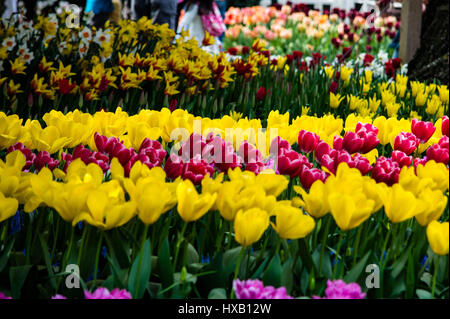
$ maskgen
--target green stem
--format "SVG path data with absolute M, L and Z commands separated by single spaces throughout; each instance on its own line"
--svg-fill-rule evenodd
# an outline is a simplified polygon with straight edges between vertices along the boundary
M 331 222 L 331 218 L 330 216 L 326 216 L 327 219 L 325 227 L 321 245 L 321 250 L 319 262 L 319 278 L 322 274 L 321 275 L 322 268 L 323 258 L 327 240 L 329 232 L 329 230 Z
M 80 246 L 78 255 L 77 260 L 77 264 L 79 267 L 81 260 L 81 258 L 84 246 L 86 239 L 85 239 L 87 235 L 88 229 L 88 225 L 85 224 L 83 230 Z
M 356 239 L 354 251 L 353 258 L 353 263 L 352 267 L 354 267 L 356 263 L 358 250 L 362 229 L 362 225 L 359 227 L 358 228 L 356 236 Z
M 95 260 L 94 274 L 93 281 L 93 286 L 95 287 L 97 279 L 97 274 L 98 270 L 99 260 L 101 250 L 101 246 L 103 239 L 103 231 L 100 230 L 100 235 L 97 247 L 96 255 Z
M 179 253 L 180 248 L 182 240 L 184 236 L 184 234 L 186 230 L 188 223 L 184 222 L 184 224 L 181 232 L 179 237 L 178 238 L 176 245 L 176 251 L 174 261 L 174 269 L 178 268 L 177 267 L 177 264 Z
M 71 225 L 70 224 L 71 229 L 71 233 L 69 243 L 68 249 L 64 258 L 61 271 L 64 272 L 66 268 L 68 260 L 70 257 L 71 251 L 73 244 L 74 235 L 75 229 L 76 228 Z M 62 279 L 62 278 L 60 278 L 59 282 L 58 280 L 57 293 Z
M 340 233 L 338 243 L 335 254 L 335 260 L 333 269 L 333 273 L 332 278 L 335 279 L 337 269 L 338 259 L 340 251 L 340 250 L 342 243 L 344 232 L 340 230 Z
M 436 285 L 437 274 L 439 266 L 439 256 L 435 256 L 434 259 L 434 272 L 432 282 L 431 298 L 435 299 L 434 298 L 434 297 Z
M 385 255 L 386 250 L 387 246 L 387 243 L 391 234 L 391 230 L 389 230 L 386 236 L 384 243 L 383 242 L 382 250 L 380 254 L 380 259 L 379 263 L 382 265 L 382 269 L 384 269 L 384 267 L 387 263 L 388 259 L 388 255 L 386 252 L 386 257 L 384 257 Z
M 52 262 L 54 257 L 56 246 L 58 239 L 60 224 L 60 219 L 57 215 L 57 214 L 52 215 L 57 218 L 56 227 L 55 235 L 53 244 L 51 254 L 51 262 Z
M 143 231 L 141 239 L 141 244 L 139 257 L 139 261 L 137 273 L 137 278 L 140 278 L 140 274 L 142 266 L 143 254 L 144 247 L 145 241 L 146 240 L 149 226 L 147 225 L 145 225 L 144 231 Z M 140 280 L 137 280 L 136 283 L 136 288 L 135 290 L 136 294 L 139 290 L 140 282 Z
M 241 248 L 236 265 L 234 273 L 234 275 L 233 279 L 236 280 L 238 276 L 239 271 L 242 260 L 243 257 L 247 248 L 248 247 L 241 247 Z M 232 289 L 231 295 L 231 299 L 234 299 L 234 290 Z

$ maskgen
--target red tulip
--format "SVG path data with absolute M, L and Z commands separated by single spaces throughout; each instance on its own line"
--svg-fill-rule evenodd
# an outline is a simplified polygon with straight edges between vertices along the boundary
M 316 134 L 308 131 L 302 130 L 301 130 L 298 135 L 298 144 L 299 148 L 302 152 L 309 153 L 315 150 L 315 149 L 317 145 L 320 141 L 320 137 Z
M 399 164 L 400 167 L 406 166 L 410 166 L 411 165 L 413 160 L 412 156 L 407 156 L 404 152 L 400 151 L 393 151 L 392 154 L 392 161 L 393 161 Z
M 395 137 L 394 144 L 394 150 L 399 150 L 403 152 L 407 155 L 409 155 L 415 151 L 418 146 L 420 141 L 419 140 L 414 134 L 407 132 L 401 132 L 400 134 Z
M 436 129 L 432 122 L 428 122 L 418 121 L 416 118 L 412 119 L 411 129 L 413 134 L 419 139 L 422 144 L 426 143 L 431 137 L 434 133 Z
M 23 168 L 24 170 L 28 170 L 34 162 L 36 156 L 32 151 L 32 150 L 25 147 L 23 143 L 19 142 L 13 145 L 8 148 L 7 153 L 14 152 L 12 151 L 19 150 L 25 156 L 26 162 L 25 166 Z
M 379 183 L 383 182 L 388 185 L 391 186 L 396 183 L 398 183 L 399 176 L 400 172 L 400 168 L 398 163 L 386 158 L 382 156 L 377 159 L 377 160 L 373 168 L 371 177 Z
M 278 157 L 278 170 L 280 174 L 284 175 L 288 175 L 292 178 L 300 175 L 302 170 L 305 165 L 309 168 L 312 168 L 312 165 L 305 156 L 302 155 L 293 150 L 282 149 L 281 153 Z
M 191 180 L 194 185 L 200 185 L 203 179 L 207 174 L 211 177 L 214 173 L 214 168 L 204 160 L 203 160 L 199 154 L 192 159 L 184 165 L 182 174 L 182 178 Z
M 40 151 L 37 155 L 34 161 L 34 165 L 36 170 L 39 171 L 45 166 L 46 166 L 51 170 L 55 169 L 59 164 L 59 160 L 53 159 L 47 151 Z
M 426 153 L 428 161 L 429 160 L 434 160 L 434 161 L 439 163 L 443 163 L 447 165 L 449 164 L 449 150 L 450 149 L 441 147 L 439 144 L 435 144 L 428 148 Z
M 180 176 L 183 172 L 184 163 L 181 158 L 182 157 L 175 155 L 177 154 L 171 154 L 168 158 L 165 163 L 164 170 L 165 171 L 168 178 L 174 180 Z
M 325 172 L 319 169 L 315 168 L 308 168 L 304 167 L 300 175 L 300 179 L 301 183 L 305 189 L 310 189 L 310 188 L 315 181 L 320 180 L 323 182 L 325 182 L 328 176 L 329 175 Z
M 268 92 L 269 91 L 264 88 L 265 87 L 260 87 L 257 92 L 256 95 L 256 99 L 259 101 L 265 100 L 264 99 Z
M 358 134 L 354 132 L 348 131 L 350 132 L 346 132 L 345 136 L 344 136 L 342 145 L 343 149 L 347 150 L 350 154 L 353 154 L 361 150 L 361 149 L 364 145 L 364 139 L 358 136 Z
M 358 153 L 353 156 L 351 165 L 349 166 L 352 167 L 356 168 L 362 173 L 360 174 L 365 175 L 367 174 L 372 170 L 372 166 L 370 164 L 369 160 Z
M 449 118 L 448 116 L 444 116 L 442 119 L 442 124 L 441 131 L 442 129 L 442 134 L 448 137 L 449 137 Z
M 375 148 L 376 148 L 379 143 L 379 141 L 377 137 L 378 131 L 378 129 L 374 126 L 368 123 L 363 124 L 359 122 L 358 122 L 356 126 L 355 131 L 358 136 L 363 139 L 363 144 L 360 150 L 361 153 L 364 154 L 369 152 Z

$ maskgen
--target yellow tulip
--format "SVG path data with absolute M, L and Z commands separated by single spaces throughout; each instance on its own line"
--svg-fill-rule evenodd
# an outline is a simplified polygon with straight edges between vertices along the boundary
M 433 160 L 429 160 L 425 165 L 417 165 L 417 176 L 420 178 L 428 178 L 432 179 L 433 183 L 431 187 L 433 189 L 438 189 L 443 192 L 449 189 L 449 171 L 445 164 L 441 163 L 437 163 Z
M 399 184 L 395 184 L 391 187 L 380 190 L 380 196 L 385 208 L 385 212 L 389 219 L 393 223 L 397 223 L 402 222 L 411 218 L 423 212 L 425 208 L 425 203 L 421 200 L 417 198 L 413 193 L 406 190 Z
M 428 226 L 426 231 L 427 235 L 428 241 L 434 253 L 438 255 L 447 255 L 449 252 L 449 222 L 440 223 L 437 221 L 432 221 Z
M 205 193 L 215 194 L 219 194 L 220 191 L 223 185 L 223 183 L 224 173 L 220 173 L 213 180 L 207 173 L 201 182 L 202 186 L 202 192 Z M 211 209 L 214 210 L 218 209 L 217 204 L 217 199 Z
M 269 225 L 269 214 L 265 211 L 259 208 L 252 208 L 245 211 L 241 210 L 237 213 L 234 221 L 235 239 L 237 242 L 243 246 L 249 246 L 258 241 L 261 237 Z
M 313 218 L 309 216 L 304 214 L 301 209 L 297 208 L 287 205 L 277 205 L 274 211 L 276 218 L 276 224 L 271 223 L 272 226 L 281 238 L 286 239 L 294 239 L 303 238 L 313 231 L 315 226 L 315 222 Z
M 126 202 L 123 190 L 117 180 L 113 180 L 102 184 L 98 189 L 89 192 L 86 198 L 86 202 L 87 210 L 80 213 L 73 219 L 72 224 L 74 227 L 79 221 L 84 221 L 96 227 L 107 230 L 116 227 L 120 227 L 126 223 L 135 215 L 136 207 L 135 202 Z
M 362 194 L 361 193 L 352 195 L 336 193 L 329 194 L 328 201 L 329 207 L 335 221 L 339 228 L 344 231 L 352 229 L 362 224 L 372 213 L 375 203 L 373 200 L 369 199 Z
M 308 213 L 315 218 L 321 218 L 329 212 L 329 206 L 326 200 L 327 196 L 327 191 L 325 186 L 322 181 L 318 180 L 313 183 L 308 194 L 304 189 L 299 186 L 294 186 L 294 190 L 297 194 L 301 195 L 305 205 L 304 207 Z
M 16 143 L 21 134 L 22 126 L 21 128 L 22 121 L 16 114 L 8 116 L 4 113 L 0 111 L 0 149 L 7 148 Z
M 432 191 L 432 190 L 428 188 L 421 191 L 420 198 L 424 201 L 425 205 L 425 210 L 421 213 L 415 216 L 415 217 L 419 224 L 423 226 L 427 226 L 431 222 L 440 218 L 446 207 L 448 201 L 448 197 L 443 194 L 440 190 L 436 190 Z
M 178 202 L 178 212 L 181 217 L 185 222 L 189 222 L 196 221 L 208 212 L 214 204 L 217 196 L 217 194 L 213 194 L 207 193 L 198 194 L 194 186 L 190 180 L 185 180 L 179 183 L 176 190 L 176 194 Z
M 17 199 L 13 198 L 5 197 L 3 193 L 0 190 L 0 222 L 1 222 L 15 215 L 18 208 L 18 203 Z
M 341 97 L 341 95 L 339 93 L 335 94 L 332 92 L 330 92 L 330 107 L 335 109 L 338 108 L 341 102 L 344 98 L 345 97 Z
M 164 181 L 159 181 L 151 177 L 146 178 L 140 178 L 135 186 L 129 178 L 124 181 L 125 188 L 130 195 L 132 201 L 134 201 L 136 205 L 139 217 L 144 224 L 150 225 L 156 222 L 162 214 L 174 207 L 176 203 L 176 196 Z

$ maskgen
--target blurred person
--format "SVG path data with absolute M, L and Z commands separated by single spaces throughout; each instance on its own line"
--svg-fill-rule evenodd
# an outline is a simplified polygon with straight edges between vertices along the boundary
M 94 13 L 93 24 L 96 28 L 100 28 L 103 27 L 106 22 L 110 17 L 114 10 L 114 6 L 112 2 L 112 0 L 87 0 L 86 3 L 85 12 L 89 12 L 91 11 Z
M 217 54 L 224 48 L 219 38 L 226 30 L 226 27 L 217 5 L 214 0 L 205 0 L 201 1 L 189 0 L 185 0 L 184 14 L 180 20 L 177 33 L 181 33 L 183 31 L 189 31 L 190 37 L 195 38 L 198 42 L 200 46 L 202 46 L 211 53 Z M 214 39 L 214 45 L 209 45 L 208 43 L 204 43 L 206 32 L 208 32 Z
M 118 24 L 122 19 L 122 4 L 121 0 L 112 0 L 113 5 L 114 9 L 110 16 L 111 21 L 112 21 Z
M 175 29 L 176 25 L 177 12 L 177 8 L 178 0 L 133 0 L 132 3 L 132 10 L 134 10 L 134 19 L 138 20 L 139 19 L 144 16 L 146 16 L 150 19 L 153 19 L 153 22 L 157 24 L 168 24 L 170 29 Z

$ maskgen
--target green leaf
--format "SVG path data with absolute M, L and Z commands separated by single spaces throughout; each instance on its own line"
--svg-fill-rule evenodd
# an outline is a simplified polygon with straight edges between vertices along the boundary
M 418 289 L 417 288 L 416 293 L 419 299 L 432 299 L 431 293 L 428 291 L 422 289 Z
M 406 277 L 406 289 L 407 287 L 406 294 L 407 292 L 406 298 L 409 299 L 413 298 L 414 296 L 415 278 L 416 274 L 414 271 L 414 263 L 413 254 L 410 254 L 408 258 L 407 270 Z
M 402 255 L 392 266 L 392 277 L 397 277 L 401 272 L 405 266 L 409 256 L 410 252 L 410 248 L 408 248 Z
M 251 277 L 252 279 L 256 279 L 260 278 L 260 277 L 264 270 L 266 266 L 269 261 L 268 257 L 267 259 L 266 257 L 261 264 L 257 269 L 253 275 Z
M 343 280 L 348 283 L 359 281 L 358 280 L 361 274 L 365 268 L 367 264 L 367 261 L 372 251 L 368 251 L 363 257 L 345 276 Z
M 268 266 L 267 270 L 264 272 L 263 279 L 264 284 L 276 287 L 280 287 L 281 285 L 282 269 L 281 262 L 279 254 L 276 254 L 271 261 Z
M 286 287 L 287 293 L 290 293 L 292 289 L 293 285 L 294 277 L 292 269 L 293 263 L 294 260 L 291 258 L 283 264 L 282 269 L 281 286 L 282 286 Z
M 13 238 L 7 245 L 3 254 L 0 258 L 0 272 L 2 272 L 5 267 L 6 266 L 10 256 L 12 248 L 13 248 L 15 240 L 15 238 Z
M 200 260 L 200 259 L 199 255 L 194 247 L 189 243 L 187 247 L 187 265 L 194 263 L 198 263 Z
M 173 284 L 173 269 L 172 264 L 170 258 L 170 249 L 169 244 L 167 236 L 162 243 L 159 248 L 158 255 L 158 262 L 157 267 L 159 276 L 161 280 L 163 288 L 166 288 Z
M 19 299 L 21 294 L 21 290 L 24 283 L 32 266 L 33 265 L 22 265 L 24 266 L 20 266 L 12 267 L 10 268 L 9 273 L 11 289 L 11 294 L 12 298 L 17 299 Z
M 120 237 L 120 233 L 115 230 L 111 230 L 113 231 L 104 232 L 104 236 L 108 248 L 108 252 L 111 256 L 114 262 L 118 269 L 124 269 L 129 267 L 130 263 L 129 258 L 126 252 L 126 248 L 123 243 L 127 242 Z
M 301 276 L 300 285 L 301 291 L 303 295 L 306 295 L 306 291 L 309 283 L 309 276 L 308 272 L 306 268 L 303 268 L 303 270 Z
M 54 273 L 53 270 L 49 256 L 49 250 L 47 244 L 42 237 L 40 233 L 38 233 L 38 235 L 42 250 L 44 258 L 48 273 L 50 277 L 50 282 L 52 287 L 56 292 L 56 281 L 54 277 L 53 278 Z
M 147 239 L 138 255 L 136 257 L 132 265 L 130 272 L 128 283 L 128 290 L 132 295 L 134 299 L 141 299 L 143 296 L 147 288 L 151 272 L 151 250 L 150 241 L 151 240 Z
M 227 299 L 226 292 L 227 291 L 223 288 L 213 288 L 208 295 L 208 299 Z
M 122 269 L 124 270 L 119 269 L 115 263 L 108 254 L 107 259 L 109 263 L 110 269 L 112 275 L 111 275 L 114 280 L 115 287 L 113 288 L 125 288 L 126 286 L 125 281 L 126 283 L 126 278 L 128 274 L 128 270 L 126 269 Z
M 322 261 L 322 265 L 321 274 L 325 276 L 327 278 L 331 278 L 332 276 L 332 269 L 331 265 L 330 256 L 325 249 Z M 312 256 L 312 258 L 316 267 L 316 269 L 319 269 L 320 259 L 321 247 L 319 244 L 316 249 Z
M 431 287 L 432 277 L 432 275 L 430 273 L 426 272 L 424 272 L 420 279 L 422 282 L 427 283 L 425 284 L 429 287 Z
M 225 271 L 226 276 L 227 276 L 233 272 L 236 265 L 239 254 L 242 248 L 241 246 L 234 248 L 226 251 L 223 255 L 223 263 Z

